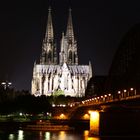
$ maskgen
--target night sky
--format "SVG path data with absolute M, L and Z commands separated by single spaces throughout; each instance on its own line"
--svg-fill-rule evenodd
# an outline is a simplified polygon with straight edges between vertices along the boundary
M 38 2 L 34 1 L 32 4 L 25 0 L 24 2 L 20 1 L 16 1 L 1 3 L 0 6 L 0 80 L 8 80 L 13 83 L 13 87 L 19 90 L 25 89 L 26 90 L 30 90 L 32 74 L 33 65 L 35 60 L 39 60 L 41 52 L 41 47 L 43 38 L 45 33 L 48 11 L 48 6 L 51 5 L 52 9 L 52 14 L 55 36 L 57 40 L 57 46 L 59 47 L 60 40 L 62 32 L 66 30 L 66 27 L 68 15 L 68 10 L 71 6 L 72 10 L 73 21 L 75 36 L 77 40 L 78 47 L 79 64 L 88 64 L 89 60 L 91 61 L 93 68 L 93 75 L 107 75 L 114 55 L 116 50 L 119 45 L 120 41 L 124 35 L 131 27 L 140 22 L 140 2 L 137 0 L 71 0 L 38 0 Z

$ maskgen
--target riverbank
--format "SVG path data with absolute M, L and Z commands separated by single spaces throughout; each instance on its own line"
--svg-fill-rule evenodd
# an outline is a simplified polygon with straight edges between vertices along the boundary
M 68 126 L 70 128 L 75 128 L 73 129 L 78 130 L 80 127 L 80 130 L 89 130 L 89 121 L 77 120 L 61 120 L 51 119 L 53 120 L 49 120 L 49 123 L 52 124 L 53 124 L 53 129 L 56 125 L 56 127 L 59 126 L 57 127 L 61 126 L 60 129 L 62 130 L 61 128 L 65 126 Z M 0 122 L 0 130 L 8 131 L 11 130 L 16 130 L 21 129 L 21 130 L 27 127 L 28 126 L 33 126 L 38 127 L 37 124 L 40 120 L 35 120 L 37 121 L 20 122 L 10 121 L 6 121 Z M 46 121 L 48 122 L 48 120 Z M 50 128 L 49 130 L 51 130 Z

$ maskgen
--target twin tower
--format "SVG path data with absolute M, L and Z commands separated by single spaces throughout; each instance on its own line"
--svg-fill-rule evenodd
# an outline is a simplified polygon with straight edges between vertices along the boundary
M 69 13 L 66 31 L 66 34 L 62 33 L 62 36 L 59 55 L 59 59 L 58 60 L 56 44 L 54 40 L 54 34 L 52 20 L 51 12 L 51 8 L 49 8 L 48 13 L 48 18 L 45 36 L 42 43 L 42 52 L 40 58 L 40 63 L 38 64 L 34 63 L 33 74 L 31 89 L 31 93 L 36 96 L 46 95 L 47 96 L 59 95 L 61 94 L 65 96 L 80 97 L 86 96 L 85 95 L 85 90 L 87 86 L 87 83 L 92 76 L 92 69 L 91 64 L 87 65 L 80 65 L 78 64 L 77 43 L 74 37 L 74 34 L 72 20 L 71 9 L 69 9 Z
M 76 41 L 74 37 L 74 35 L 72 21 L 71 9 L 69 9 L 69 16 L 67 26 L 66 34 L 65 36 L 63 32 L 62 34 L 61 45 L 61 47 L 59 55 L 59 63 L 61 66 L 64 62 L 71 65 L 75 65 L 74 64 L 78 65 L 77 45 Z M 57 64 L 58 62 L 57 54 L 57 50 L 56 45 L 54 41 L 54 36 L 52 20 L 51 12 L 51 8 L 49 8 L 48 13 L 48 21 L 46 31 L 45 37 L 43 41 L 42 50 L 42 54 L 40 59 L 40 63 L 43 64 Z

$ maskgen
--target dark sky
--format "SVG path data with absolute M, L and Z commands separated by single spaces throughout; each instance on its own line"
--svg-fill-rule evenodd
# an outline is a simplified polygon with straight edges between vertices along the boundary
M 33 64 L 35 60 L 38 60 L 41 52 L 41 47 L 42 41 L 45 31 L 49 4 L 51 4 L 55 35 L 58 43 L 59 43 L 62 32 L 65 31 L 67 22 L 68 11 L 69 5 L 72 9 L 73 22 L 75 35 L 78 43 L 78 51 L 80 64 L 88 64 L 89 60 L 90 60 L 93 66 L 93 74 L 98 75 L 107 75 L 110 66 L 115 52 L 119 44 L 121 39 L 126 32 L 133 26 L 137 23 L 140 23 L 140 2 L 137 0 L 71 0 L 50 0 L 49 2 L 46 0 L 40 0 L 32 2 L 24 0 L 23 2 L 19 0 L 18 2 L 16 1 L 1 3 L 0 6 L 0 79 L 1 81 L 6 79 L 11 81 L 16 89 L 25 89 L 30 90 L 31 81 L 32 75 Z

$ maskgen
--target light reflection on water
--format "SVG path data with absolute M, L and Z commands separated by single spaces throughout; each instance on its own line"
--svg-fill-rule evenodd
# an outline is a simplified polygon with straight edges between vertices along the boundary
M 84 140 L 100 140 L 98 136 L 98 138 L 96 137 L 89 137 L 89 131 L 86 130 L 83 132 L 84 136 Z
M 9 140 L 14 140 L 14 134 L 9 134 Z
M 24 140 L 24 137 L 23 130 L 18 130 L 18 140 Z
M 87 136 L 89 135 L 89 131 L 78 132 L 70 131 L 60 131 L 52 132 L 36 131 L 29 131 L 17 130 L 19 131 L 11 132 L 0 132 L 0 140 L 6 140 L 4 139 L 9 140 L 100 140 L 100 138 L 92 137 Z
M 50 140 L 51 134 L 50 136 L 50 132 L 45 132 L 45 140 Z
M 100 137 L 89 137 L 89 131 L 76 132 L 74 131 L 59 131 L 53 132 L 37 131 L 26 131 L 20 130 L 12 132 L 1 131 L 0 129 L 0 140 L 127 140 L 131 139 L 132 140 L 138 138 L 136 139 L 140 140 L 140 137 L 134 137 L 130 136 L 132 137 L 126 136 L 123 137 L 119 136 L 114 136 L 114 137 L 112 136 L 108 137 L 110 136 Z

